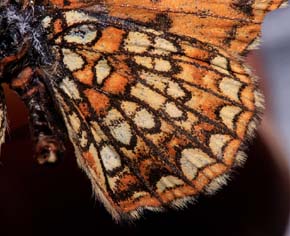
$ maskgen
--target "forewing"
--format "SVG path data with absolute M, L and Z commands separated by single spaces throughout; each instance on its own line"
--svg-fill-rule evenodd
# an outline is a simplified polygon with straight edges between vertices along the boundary
M 258 45 L 258 38 L 261 32 L 261 24 L 267 12 L 274 10 L 282 5 L 287 3 L 287 0 L 225 0 L 210 1 L 206 0 L 160 0 L 156 1 L 150 0 L 143 0 L 142 2 L 135 0 L 53 0 L 46 0 L 50 3 L 60 8 L 70 9 L 87 8 L 91 11 L 104 11 L 111 16 L 143 24 L 150 27 L 182 36 L 193 38 L 215 46 L 221 47 L 234 54 L 244 54 L 251 49 Z
M 255 127 L 263 101 L 254 81 L 240 58 L 234 56 L 231 50 L 213 41 L 216 36 L 204 35 L 202 39 L 186 33 L 181 23 L 179 32 L 159 27 L 162 20 L 146 24 L 134 18 L 133 1 L 123 2 L 106 2 L 107 9 L 91 6 L 86 10 L 70 10 L 60 11 L 55 18 L 47 17 L 43 22 L 44 27 L 52 33 L 48 36 L 55 55 L 59 62 L 59 71 L 65 72 L 57 81 L 51 82 L 56 99 L 64 118 L 81 167 L 86 171 L 92 183 L 95 192 L 116 220 L 123 217 L 138 217 L 143 208 L 159 210 L 167 206 L 183 207 L 202 192 L 212 193 L 225 183 L 231 168 L 242 163 L 244 159 L 242 148 Z M 188 4 L 178 5 L 184 1 L 168 2 L 173 9 L 161 9 L 165 1 L 150 2 L 144 1 L 139 8 L 145 13 L 160 14 L 168 14 L 165 18 L 172 21 L 182 13 L 198 18 L 194 21 L 187 21 L 187 27 L 197 27 L 192 22 L 200 23 L 200 28 L 204 18 L 197 14 L 188 13 L 184 8 Z M 108 8 L 120 7 L 124 11 L 129 10 L 126 17 L 114 14 L 108 15 Z M 256 26 L 251 19 L 249 26 Z M 210 14 L 206 11 L 205 20 Z M 148 9 L 154 5 L 154 11 Z M 270 6 L 275 7 L 277 2 Z

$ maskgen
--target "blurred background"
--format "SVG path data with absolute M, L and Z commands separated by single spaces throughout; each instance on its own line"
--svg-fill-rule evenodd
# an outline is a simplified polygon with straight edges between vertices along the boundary
M 187 235 L 191 231 L 192 235 L 243 236 L 290 236 L 289 212 L 290 206 L 290 185 L 289 178 L 290 156 L 290 9 L 281 9 L 268 15 L 263 26 L 263 35 L 260 49 L 250 54 L 248 60 L 255 72 L 261 79 L 261 86 L 265 92 L 267 109 L 257 138 L 252 142 L 247 153 L 248 159 L 244 167 L 233 173 L 232 179 L 227 186 L 213 196 L 203 196 L 198 199 L 198 203 L 183 211 L 169 211 L 164 214 L 147 214 L 144 220 L 131 224 L 115 224 L 102 206 L 93 198 L 90 184 L 86 176 L 77 166 L 71 145 L 67 143 L 68 149 L 63 160 L 59 165 L 52 167 L 38 166 L 33 158 L 33 145 L 30 138 L 27 122 L 27 111 L 17 97 L 6 87 L 5 91 L 7 98 L 10 130 L 1 151 L 0 166 L 0 236 L 65 235 L 103 235 L 103 231 L 108 235 L 148 235 L 156 233 L 156 229 L 160 229 L 164 235 L 170 235 L 178 229 L 179 235 Z
M 286 158 L 284 163 L 287 165 L 289 172 L 290 162 L 290 7 L 278 10 L 270 13 L 265 19 L 262 32 L 262 42 L 260 50 L 258 52 L 258 56 L 261 63 L 257 69 L 262 76 L 262 79 L 266 81 L 267 108 L 267 112 L 266 115 L 269 119 L 274 130 L 277 140 L 273 140 L 274 143 L 278 143 L 282 148 Z M 290 235 L 290 220 L 288 226 L 288 230 L 286 234 L 288 236 Z M 288 187 L 290 190 L 290 185 Z

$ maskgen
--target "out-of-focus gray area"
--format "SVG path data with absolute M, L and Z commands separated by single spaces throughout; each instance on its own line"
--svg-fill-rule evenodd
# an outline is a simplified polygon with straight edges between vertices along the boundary
M 290 8 L 285 8 L 270 13 L 266 18 L 263 25 L 262 36 L 262 43 L 261 47 L 264 63 L 263 69 L 270 89 L 270 95 L 272 96 L 270 99 L 273 113 L 272 115 L 279 133 L 282 137 L 284 149 L 285 147 L 290 155 L 290 9 Z M 289 168 L 290 166 L 290 156 L 289 157 Z
M 278 10 L 269 14 L 266 18 L 263 26 L 261 52 L 263 56 L 264 63 L 263 67 L 265 76 L 268 81 L 271 99 L 270 97 L 272 112 L 273 112 L 272 116 L 274 119 L 274 124 L 277 129 L 277 132 L 280 138 L 281 144 L 284 148 L 287 154 L 288 167 L 290 168 L 290 7 Z M 290 236 L 290 220 L 289 222 L 288 231 L 285 235 Z

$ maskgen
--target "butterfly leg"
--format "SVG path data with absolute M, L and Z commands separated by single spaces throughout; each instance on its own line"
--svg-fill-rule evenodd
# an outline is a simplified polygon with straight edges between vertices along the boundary
M 54 106 L 52 99 L 46 87 L 43 82 L 43 77 L 39 71 L 30 67 L 26 67 L 17 77 L 12 80 L 11 84 L 11 88 L 16 91 L 28 109 L 32 135 L 36 144 L 35 148 L 35 152 L 37 159 L 40 164 L 56 162 L 64 150 L 63 137 L 65 133 L 61 119 L 57 117 L 58 112 Z

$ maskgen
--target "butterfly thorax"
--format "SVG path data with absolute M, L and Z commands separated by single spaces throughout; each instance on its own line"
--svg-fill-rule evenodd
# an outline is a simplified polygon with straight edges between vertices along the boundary
M 7 83 L 8 82 L 21 71 L 23 67 L 30 66 L 34 67 L 39 66 L 46 66 L 51 64 L 52 58 L 43 39 L 44 35 L 44 31 L 40 23 L 40 19 L 42 16 L 41 12 L 42 8 L 40 7 L 37 8 L 31 7 L 22 8 L 16 4 L 12 4 L 7 7 L 1 7 L 0 10 L 0 66 L 0 76 L 2 83 L 4 79 Z
M 0 7 L 0 82 L 5 82 L 16 92 L 28 108 L 30 117 L 29 117 L 32 133 L 36 147 L 36 154 L 40 163 L 51 162 L 55 162 L 58 156 L 63 150 L 62 142 L 60 140 L 61 133 L 59 125 L 60 121 L 55 121 L 57 118 L 57 112 L 52 102 L 52 98 L 48 88 L 49 79 L 46 76 L 43 68 L 50 67 L 53 61 L 44 37 L 44 31 L 41 25 L 42 12 L 44 12 L 42 7 L 34 7 L 32 4 L 25 7 L 16 4 L 8 4 L 8 7 Z

